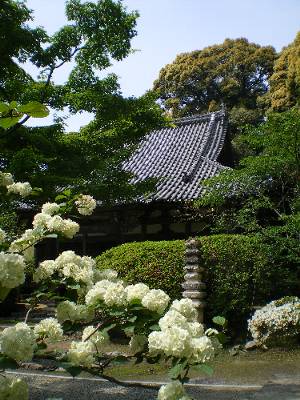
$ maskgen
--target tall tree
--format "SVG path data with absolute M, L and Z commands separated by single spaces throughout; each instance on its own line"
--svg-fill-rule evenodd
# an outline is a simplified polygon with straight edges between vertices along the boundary
M 268 80 L 273 70 L 273 65 L 276 55 L 274 48 L 270 46 L 263 46 L 253 43 L 249 43 L 247 39 L 242 38 L 234 40 L 228 38 L 221 44 L 210 46 L 204 49 L 178 55 L 173 63 L 166 65 L 160 72 L 159 77 L 154 83 L 154 88 L 157 92 L 164 108 L 172 111 L 173 116 L 183 116 L 211 111 L 220 108 L 223 103 L 231 112 L 233 119 L 238 120 L 242 118 L 241 113 L 245 115 L 249 121 L 256 120 L 259 116 L 257 109 L 257 99 L 268 90 Z
M 94 2 L 82 2 L 78 0 L 70 0 L 66 2 L 66 15 L 69 22 L 53 35 L 49 36 L 41 29 L 31 29 L 25 24 L 31 17 L 31 13 L 21 1 L 5 0 L 0 17 L 0 27 L 9 18 L 13 31 L 1 31 L 2 38 L 0 60 L 6 59 L 5 65 L 6 71 L 0 78 L 0 101 L 9 102 L 15 99 L 24 104 L 31 100 L 43 103 L 53 110 L 67 110 L 71 113 L 86 111 L 95 114 L 95 120 L 87 127 L 79 132 L 65 134 L 62 123 L 57 123 L 49 127 L 29 128 L 24 125 L 31 115 L 27 115 L 16 124 L 6 131 L 0 131 L 1 148 L 0 152 L 1 162 L 0 167 L 13 173 L 18 180 L 29 180 L 36 186 L 43 187 L 43 201 L 62 188 L 70 187 L 91 192 L 103 201 L 125 197 L 137 190 L 128 183 L 129 175 L 123 172 L 120 164 L 130 153 L 141 138 L 149 131 L 162 125 L 165 121 L 158 106 L 150 95 L 137 99 L 124 99 L 121 95 L 116 75 L 111 74 L 103 78 L 99 78 L 99 73 L 109 66 L 113 60 L 121 60 L 131 52 L 131 40 L 136 34 L 135 27 L 138 14 L 134 12 L 128 12 L 119 1 L 105 0 Z M 64 84 L 59 85 L 55 83 L 54 76 L 57 69 L 71 62 L 72 66 L 69 76 Z M 23 72 L 22 61 L 29 61 L 40 70 L 40 76 L 37 80 Z M 23 34 L 29 38 L 24 42 Z
M 300 31 L 294 40 L 290 45 L 283 49 L 279 57 L 274 66 L 274 73 L 270 79 L 270 91 L 269 96 L 271 110 L 276 111 L 284 111 L 296 105 L 299 105 L 300 99 Z

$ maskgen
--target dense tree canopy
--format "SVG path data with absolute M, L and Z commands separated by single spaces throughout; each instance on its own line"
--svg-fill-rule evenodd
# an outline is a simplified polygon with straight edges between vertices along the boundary
M 72 113 L 87 111 L 95 115 L 94 121 L 78 133 L 65 133 L 63 124 L 60 120 L 52 126 L 31 128 L 25 126 L 28 116 L 6 131 L 0 129 L 1 156 L 1 168 L 13 173 L 16 179 L 29 180 L 34 185 L 43 188 L 42 200 L 47 199 L 56 192 L 66 187 L 88 191 L 102 201 L 122 198 L 135 194 L 137 190 L 128 183 L 129 175 L 122 171 L 121 164 L 134 148 L 138 141 L 149 131 L 162 125 L 165 121 L 159 108 L 149 94 L 139 99 L 132 98 L 126 99 L 121 96 L 116 76 L 111 74 L 101 78 L 99 72 L 108 67 L 113 60 L 121 60 L 128 55 L 131 50 L 130 40 L 136 35 L 135 29 L 137 13 L 127 11 L 120 2 L 112 0 L 103 0 L 95 2 L 82 2 L 78 0 L 70 0 L 66 2 L 66 15 L 69 22 L 50 37 L 43 29 L 29 28 L 25 23 L 31 19 L 31 13 L 23 2 L 5 0 L 1 6 L 0 23 L 1 31 L 0 58 L 3 68 L 0 74 L 0 101 L 5 102 L 16 100 L 22 104 L 32 101 L 37 101 L 46 105 L 53 110 L 63 110 Z M 69 62 L 73 62 L 68 79 L 64 84 L 57 85 L 54 78 L 56 70 Z M 27 74 L 22 67 L 23 61 L 28 61 L 40 70 L 39 78 L 35 79 Z M 2 29 L 6 22 L 11 29 Z
M 290 45 L 283 49 L 279 57 L 274 66 L 274 73 L 270 80 L 270 91 L 269 96 L 271 109 L 277 111 L 284 111 L 295 105 L 299 104 L 300 94 L 300 31 L 294 40 Z
M 173 63 L 167 65 L 160 71 L 159 78 L 155 81 L 154 86 L 163 105 L 167 110 L 171 110 L 174 116 L 182 116 L 211 111 L 219 109 L 223 103 L 228 109 L 235 111 L 235 118 L 239 118 L 238 111 L 248 112 L 248 120 L 256 120 L 259 114 L 257 107 L 257 98 L 265 93 L 268 88 L 268 80 L 273 70 L 273 65 L 276 55 L 274 48 L 270 46 L 263 46 L 253 43 L 249 43 L 247 39 L 241 38 L 235 40 L 227 39 L 221 44 L 210 46 L 203 49 L 178 55 Z

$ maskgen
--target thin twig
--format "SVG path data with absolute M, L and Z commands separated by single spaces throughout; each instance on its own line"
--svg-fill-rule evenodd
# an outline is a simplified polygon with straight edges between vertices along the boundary
M 35 307 L 30 307 L 27 312 L 25 318 L 24 323 L 26 324 L 30 313 L 34 308 Z

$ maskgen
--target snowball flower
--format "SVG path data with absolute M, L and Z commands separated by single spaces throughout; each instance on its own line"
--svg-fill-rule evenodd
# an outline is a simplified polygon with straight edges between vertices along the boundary
M 131 352 L 134 354 L 141 352 L 144 348 L 146 343 L 147 343 L 147 337 L 144 335 L 133 335 L 131 339 L 129 345 Z
M 252 318 L 248 322 L 249 329 L 255 341 L 260 345 L 265 344 L 279 343 L 283 340 L 299 335 L 300 317 L 300 299 L 296 297 L 289 297 L 273 301 L 261 309 L 256 311 Z
M 152 311 L 154 311 L 160 314 L 163 313 L 167 306 L 169 302 L 170 298 L 165 292 L 159 289 L 152 289 L 143 297 L 142 301 L 142 305 L 146 308 Z
M 67 354 L 69 362 L 75 366 L 91 367 L 94 361 L 93 352 L 93 345 L 90 341 L 82 342 L 75 342 L 73 341 Z
M 24 283 L 25 279 L 25 272 L 24 274 L 25 266 L 24 259 L 21 255 L 2 252 L 0 252 L 0 283 L 2 287 L 11 288 L 16 287 Z
M 0 172 L 0 186 L 8 186 L 13 184 L 14 183 L 12 175 L 10 173 L 6 173 Z
M 78 211 L 81 215 L 91 215 L 94 210 L 96 207 L 96 201 L 92 196 L 88 195 L 82 195 L 84 194 L 80 195 L 77 201 L 75 201 Z
M 82 341 L 87 341 L 91 342 L 94 346 L 96 346 L 98 353 L 100 350 L 101 346 L 109 341 L 109 337 L 107 333 L 107 332 L 98 331 L 94 332 L 95 330 L 94 326 L 87 326 L 83 331 L 82 337 Z
M 170 308 L 175 310 L 177 311 L 187 318 L 188 321 L 196 321 L 197 319 L 197 310 L 194 305 L 191 299 L 189 299 L 185 298 L 185 299 L 178 300 L 174 300 Z
M 6 235 L 5 231 L 0 228 L 0 244 L 3 243 L 6 237 Z
M 117 283 L 111 282 L 110 282 L 104 294 L 103 299 L 106 305 L 111 307 L 112 306 L 121 306 L 125 304 L 126 304 L 126 294 L 125 289 L 122 283 L 118 282 Z
M 67 300 L 62 302 L 57 305 L 56 312 L 58 321 L 62 323 L 65 321 L 69 320 L 73 322 L 77 320 L 78 318 L 78 314 L 77 305 L 73 302 Z
M 28 386 L 24 381 L 19 378 L 15 378 L 15 377 L 12 378 L 1 375 L 0 376 L 0 399 L 3 400 L 28 400 L 29 398 L 29 393 Z
M 52 216 L 57 213 L 58 213 L 60 209 L 60 205 L 56 203 L 52 203 L 49 202 L 45 203 L 44 203 L 41 210 L 43 214 L 46 214 Z
M 159 353 L 163 353 L 167 356 L 172 356 L 180 358 L 189 357 L 191 352 L 190 343 L 190 336 L 188 331 L 177 326 L 173 327 L 160 332 L 155 331 L 150 333 L 148 337 L 148 344 L 150 353 L 158 354 Z
M 106 293 L 108 287 L 110 286 L 111 282 L 108 280 L 100 280 L 102 281 L 97 282 L 88 292 L 85 297 L 86 304 L 94 306 L 98 304 L 99 302 L 104 301 L 104 296 Z
M 172 381 L 172 382 L 165 385 L 160 388 L 158 394 L 158 400 L 180 400 L 185 397 L 185 398 L 189 398 L 186 395 L 183 385 L 178 381 Z
M 54 318 L 48 318 L 41 320 L 34 328 L 34 334 L 40 338 L 42 339 L 47 338 L 51 340 L 52 341 L 57 341 L 62 339 L 63 335 L 63 331 L 61 326 L 59 322 Z
M 34 271 L 33 278 L 34 282 L 38 282 L 37 283 L 43 280 L 47 279 L 53 275 L 56 270 L 57 267 L 55 261 L 53 260 L 45 260 L 39 264 L 39 266 L 35 272 Z
M 165 329 L 171 328 L 176 325 L 182 328 L 185 328 L 187 324 L 187 321 L 185 317 L 181 314 L 175 310 L 169 310 L 159 321 L 159 325 L 162 331 L 163 330 L 167 330 Z
M 104 270 L 95 269 L 94 274 L 94 282 L 97 282 L 103 280 L 116 281 L 118 277 L 118 272 L 112 269 L 102 269 Z
M 186 326 L 186 328 L 189 332 L 192 337 L 196 337 L 203 336 L 204 334 L 204 328 L 202 324 L 198 322 L 188 322 Z
M 125 289 L 127 300 L 129 303 L 135 301 L 142 301 L 143 298 L 150 290 L 148 286 L 142 283 L 137 283 L 139 284 L 131 285 L 127 286 Z
M 207 337 L 205 336 L 201 336 L 203 337 L 196 338 L 192 338 L 190 343 L 192 350 L 191 358 L 191 362 L 198 363 L 204 363 L 208 361 L 213 357 L 214 353 L 214 347 L 211 340 Z
M 36 243 L 41 239 L 44 237 L 44 231 L 39 227 L 32 229 L 28 229 L 24 232 L 22 236 L 11 243 L 9 250 L 11 252 L 21 252 L 23 251 L 30 246 L 35 244 Z
M 95 262 L 91 257 L 86 256 L 82 257 L 78 256 L 74 251 L 68 250 L 69 251 L 64 251 L 61 255 L 57 257 L 55 261 L 56 269 L 61 275 L 65 277 L 70 278 L 77 282 L 82 282 L 90 287 L 93 283 Z
M 35 341 L 35 336 L 33 332 L 27 324 L 23 323 L 18 323 L 13 327 L 5 328 L 0 335 L 0 344 L 1 352 L 17 361 L 26 361 L 31 360 L 33 356 L 33 352 Z
M 22 197 L 25 197 L 31 194 L 32 190 L 32 188 L 29 182 L 15 182 L 17 183 L 13 183 L 7 186 L 8 193 L 18 194 Z

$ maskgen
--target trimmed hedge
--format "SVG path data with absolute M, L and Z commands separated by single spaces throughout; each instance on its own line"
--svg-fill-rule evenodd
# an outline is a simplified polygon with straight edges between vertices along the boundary
M 96 258 L 98 267 L 102 269 L 109 268 L 117 270 L 120 277 L 124 279 L 129 283 L 143 282 L 148 284 L 150 288 L 159 288 L 167 292 L 172 299 L 181 298 L 181 284 L 183 280 L 184 252 L 185 245 L 183 241 L 178 240 L 176 241 L 162 241 L 156 242 L 150 241 L 126 243 L 108 250 Z
M 271 300 L 296 293 L 299 287 L 296 272 L 284 265 L 278 266 L 272 256 L 272 249 L 260 241 L 258 237 L 239 235 L 226 235 L 222 234 L 203 237 L 199 237 L 203 264 L 207 272 L 205 278 L 207 286 L 207 301 L 206 316 L 208 323 L 214 315 L 220 314 L 228 318 L 232 326 L 244 323 L 256 305 L 263 305 Z M 99 268 L 112 268 L 117 270 L 122 278 L 131 283 L 142 282 L 146 283 L 152 288 L 160 288 L 166 291 L 172 299 L 181 297 L 182 289 L 184 258 L 184 241 L 141 242 L 128 243 L 111 249 L 97 257 L 97 264 Z

